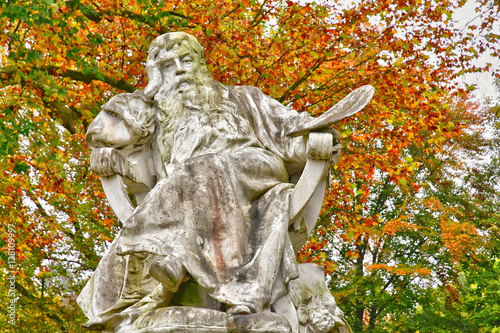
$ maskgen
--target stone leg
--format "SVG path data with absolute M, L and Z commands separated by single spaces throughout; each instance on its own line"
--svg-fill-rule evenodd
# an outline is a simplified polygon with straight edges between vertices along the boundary
M 89 320 L 85 326 L 89 328 L 96 328 L 105 326 L 108 319 L 114 314 L 122 311 L 140 301 L 154 289 L 160 283 L 149 275 L 149 268 L 152 262 L 162 260 L 160 256 L 137 254 L 122 256 L 116 255 L 116 248 L 120 233 L 116 238 L 101 260 L 94 273 L 78 297 L 77 302 Z

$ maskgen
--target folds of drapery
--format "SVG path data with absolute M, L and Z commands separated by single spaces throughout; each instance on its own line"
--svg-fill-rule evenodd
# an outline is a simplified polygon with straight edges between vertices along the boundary
M 167 177 L 158 182 L 127 222 L 81 294 L 78 301 L 88 318 L 104 318 L 141 300 L 159 284 L 148 273 L 151 263 L 169 257 L 179 260 L 193 278 L 215 299 L 229 306 L 244 305 L 255 311 L 261 311 L 285 293 L 288 281 L 297 277 L 296 261 L 288 235 L 288 197 L 293 187 L 288 181 L 289 173 L 300 171 L 305 161 L 305 146 L 303 137 L 289 138 L 285 134 L 299 122 L 311 120 L 309 115 L 290 111 L 255 88 L 249 87 L 230 87 L 225 90 L 226 96 L 236 104 L 238 116 L 250 124 L 260 145 L 225 147 L 219 152 L 197 155 L 175 165 Z M 136 104 L 126 95 L 127 103 L 115 103 L 114 107 L 125 108 Z M 137 111 L 117 112 L 133 116 Z M 148 120 L 148 130 L 151 126 L 150 117 L 138 118 Z M 100 136 L 100 146 L 106 140 Z M 124 124 L 134 123 L 129 119 Z M 141 134 L 141 143 L 145 140 Z

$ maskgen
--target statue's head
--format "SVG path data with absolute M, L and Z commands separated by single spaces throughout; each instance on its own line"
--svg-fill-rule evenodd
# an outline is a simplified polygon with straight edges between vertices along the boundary
M 170 32 L 162 35 L 156 38 L 151 44 L 148 53 L 146 68 L 150 82 L 143 92 L 149 97 L 154 97 L 161 89 L 166 90 L 173 90 L 181 88 L 180 85 L 187 84 L 196 77 L 210 77 L 210 73 L 207 70 L 203 54 L 203 49 L 195 37 L 184 32 Z
M 155 39 L 151 44 L 146 65 L 149 81 L 148 85 L 143 91 L 146 96 L 153 99 L 163 114 L 171 117 L 182 114 L 187 108 L 192 110 L 196 109 L 208 112 L 226 107 L 229 102 L 223 100 L 227 94 L 223 85 L 213 80 L 206 66 L 203 55 L 203 49 L 195 37 L 183 32 L 174 32 L 165 34 Z

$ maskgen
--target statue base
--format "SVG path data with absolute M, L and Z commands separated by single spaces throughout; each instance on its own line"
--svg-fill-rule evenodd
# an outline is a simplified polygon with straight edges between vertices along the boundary
M 230 315 L 224 312 L 208 309 L 185 306 L 171 306 L 152 310 L 141 314 L 136 320 L 129 324 L 122 322 L 116 327 L 105 330 L 103 332 L 126 333 L 222 333 L 229 333 L 233 332 L 244 333 L 287 333 L 291 332 L 291 328 L 287 320 L 280 315 L 270 312 L 263 312 L 245 315 Z

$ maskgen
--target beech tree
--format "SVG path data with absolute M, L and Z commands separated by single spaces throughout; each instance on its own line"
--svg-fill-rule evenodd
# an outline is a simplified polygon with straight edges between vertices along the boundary
M 108 1 L 75 0 L 5 2 L 0 8 L 0 110 L 0 199 L 3 246 L 7 246 L 8 226 L 15 226 L 15 290 L 17 297 L 15 326 L 3 315 L 0 322 L 2 331 L 47 332 L 79 332 L 85 319 L 74 300 L 120 226 L 106 201 L 97 176 L 89 171 L 89 150 L 85 144 L 85 131 L 103 103 L 116 94 L 144 88 L 148 81 L 144 67 L 149 43 L 161 33 L 183 30 L 197 37 L 204 48 L 208 67 L 215 79 L 227 85 L 252 85 L 291 108 L 318 116 L 358 86 L 370 83 L 377 90 L 373 102 L 361 113 L 335 125 L 343 137 L 344 156 L 332 172 L 332 183 L 326 197 L 317 231 L 298 255 L 299 261 L 320 263 L 325 269 L 333 293 L 355 331 L 414 332 L 417 324 L 428 325 L 424 310 L 436 308 L 439 302 L 427 307 L 428 295 L 461 293 L 457 281 L 461 274 L 479 274 L 488 260 L 498 255 L 498 244 L 491 240 L 498 235 L 498 202 L 497 173 L 490 162 L 476 168 L 471 162 L 495 143 L 482 132 L 498 110 L 471 101 L 468 87 L 462 88 L 456 79 L 463 73 L 489 70 L 489 64 L 479 68 L 475 60 L 484 53 L 499 57 L 498 34 L 494 34 L 499 9 L 496 1 L 479 0 L 481 23 L 455 28 L 452 13 L 466 1 L 428 0 L 376 1 L 361 0 L 349 5 L 328 2 L 229 0 Z M 9 296 L 10 284 L 5 282 L 11 271 L 3 270 L 0 294 Z M 7 313 L 7 301 L 0 305 L 2 313 Z M 7 264 L 7 251 L 0 259 Z
M 480 250 L 470 255 L 470 260 L 458 260 L 454 262 L 453 271 L 446 275 L 441 273 L 437 278 L 441 281 L 432 288 L 421 289 L 419 306 L 412 308 L 407 320 L 413 322 L 413 327 L 418 327 L 419 332 L 495 332 L 500 326 L 500 289 L 499 228 L 500 224 L 499 189 L 500 170 L 499 161 L 499 131 L 500 127 L 498 101 L 487 103 L 493 106 L 482 120 L 483 127 L 488 129 L 486 139 L 487 143 L 483 152 L 484 160 L 472 163 L 461 179 L 460 186 L 453 185 L 447 188 L 446 193 L 441 195 L 447 198 L 448 205 L 465 206 L 467 216 L 461 218 L 472 222 L 482 236 L 480 240 Z M 464 241 L 464 237 L 455 239 L 456 243 Z M 458 245 L 459 250 L 465 249 L 463 245 Z M 450 237 L 445 242 L 453 241 Z

